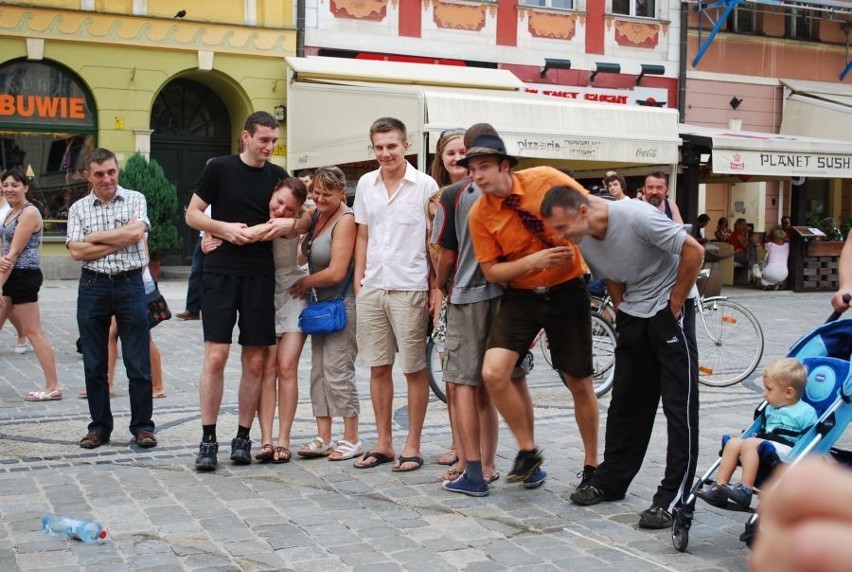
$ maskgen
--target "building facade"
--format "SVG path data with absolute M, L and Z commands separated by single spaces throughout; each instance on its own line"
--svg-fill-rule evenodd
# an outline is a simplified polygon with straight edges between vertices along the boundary
M 94 146 L 110 148 L 122 162 L 136 151 L 157 159 L 178 190 L 181 207 L 187 205 L 203 165 L 210 157 L 235 152 L 245 117 L 253 111 L 283 109 L 285 72 L 282 57 L 296 53 L 296 35 L 290 3 L 249 0 L 180 5 L 162 0 L 41 0 L 0 3 L 0 168 L 22 166 L 32 173 L 31 198 L 42 210 L 48 222 L 44 265 L 47 276 L 67 276 L 72 264 L 64 251 L 64 214 L 71 202 L 87 191 L 82 174 L 82 156 Z M 187 256 L 194 243 L 194 233 L 180 222 Z M 284 163 L 285 148 L 277 148 L 274 161 Z

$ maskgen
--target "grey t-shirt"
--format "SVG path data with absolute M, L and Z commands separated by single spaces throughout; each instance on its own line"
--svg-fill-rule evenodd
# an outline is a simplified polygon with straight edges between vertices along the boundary
M 609 222 L 606 236 L 602 241 L 587 235 L 578 246 L 593 275 L 625 284 L 624 300 L 618 309 L 630 315 L 643 318 L 652 316 L 668 305 L 670 296 L 676 280 L 680 259 L 679 255 L 687 235 L 682 225 L 673 222 L 655 207 L 642 201 L 627 200 L 606 203 L 609 208 Z
M 449 302 L 453 304 L 468 304 L 493 299 L 502 295 L 502 288 L 498 285 L 487 282 L 474 253 L 473 242 L 468 229 L 468 213 L 481 194 L 481 190 L 467 178 L 446 188 L 441 195 L 440 205 L 435 214 L 431 242 L 457 253 L 456 271 L 451 277 L 452 283 L 450 289 Z

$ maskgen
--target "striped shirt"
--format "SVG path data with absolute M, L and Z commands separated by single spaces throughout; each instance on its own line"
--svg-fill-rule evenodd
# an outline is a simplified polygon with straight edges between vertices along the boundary
M 105 202 L 98 198 L 93 192 L 74 203 L 69 210 L 67 228 L 66 245 L 73 241 L 83 242 L 88 234 L 93 232 L 114 230 L 128 224 L 134 219 L 141 220 L 150 228 L 145 197 L 141 193 L 118 186 L 115 195 L 112 200 Z M 83 268 L 99 273 L 114 274 L 142 268 L 149 263 L 143 240 L 98 259 L 83 261 Z

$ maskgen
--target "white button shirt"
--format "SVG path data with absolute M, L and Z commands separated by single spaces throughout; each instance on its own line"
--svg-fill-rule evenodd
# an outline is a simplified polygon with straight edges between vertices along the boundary
M 356 223 L 366 225 L 368 229 L 368 238 L 365 275 L 361 285 L 387 290 L 428 291 L 428 267 L 426 243 L 428 204 L 430 197 L 438 191 L 438 185 L 431 177 L 419 171 L 407 162 L 405 174 L 395 194 L 389 197 L 379 169 L 363 175 L 357 185 L 354 206 Z

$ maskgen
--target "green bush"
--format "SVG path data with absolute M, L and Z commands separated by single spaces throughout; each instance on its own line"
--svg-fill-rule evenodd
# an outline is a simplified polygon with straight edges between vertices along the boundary
M 162 260 L 164 256 L 179 249 L 183 243 L 175 223 L 178 212 L 177 188 L 168 181 L 161 167 L 155 160 L 147 161 L 138 152 L 130 157 L 119 175 L 119 183 L 122 187 L 138 191 L 146 197 L 150 226 L 148 241 L 151 260 Z

